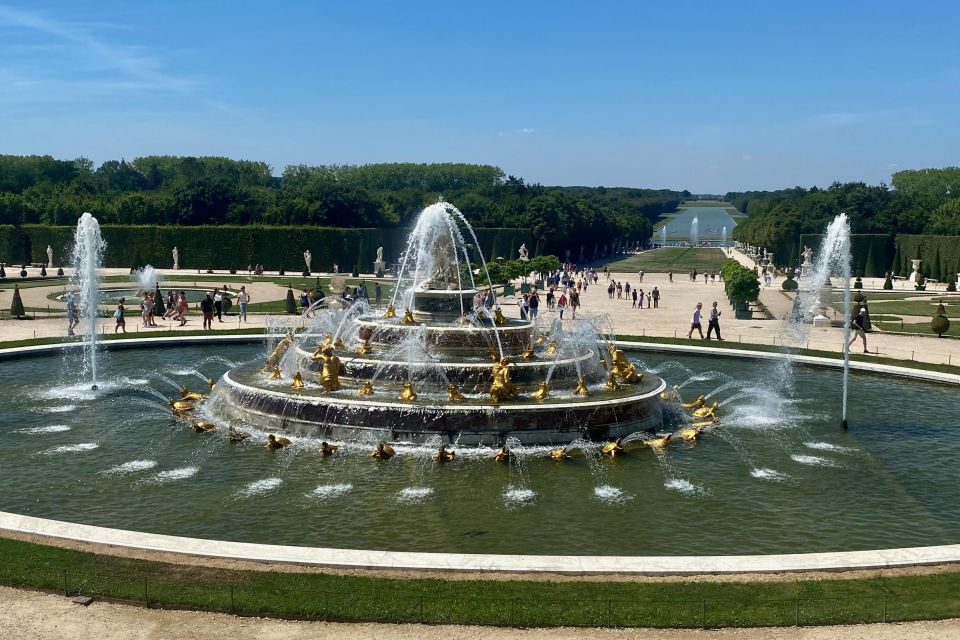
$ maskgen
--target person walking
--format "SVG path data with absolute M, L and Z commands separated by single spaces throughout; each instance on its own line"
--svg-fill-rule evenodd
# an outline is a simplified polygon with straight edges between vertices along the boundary
M 672 270 L 668 270 L 668 282 L 671 283 L 673 282 L 673 275 Z
M 638 306 L 639 310 L 644 308 L 644 296 L 645 296 L 644 292 L 641 288 L 638 292 Z
M 74 329 L 79 322 L 75 298 L 73 291 L 68 291 L 66 298 L 66 309 L 68 325 L 67 335 L 71 336 L 75 335 Z
M 533 289 L 528 299 L 528 319 L 532 321 L 536 320 L 538 313 L 540 301 L 538 293 L 536 289 Z
M 701 340 L 705 339 L 704 335 L 702 331 L 701 322 L 702 302 L 698 302 L 693 312 L 692 316 L 691 327 L 688 333 L 688 339 L 692 339 L 692 331 L 697 330 L 700 336 Z
M 557 302 L 557 307 L 559 310 L 560 315 L 559 316 L 562 321 L 563 318 L 563 314 L 567 306 L 568 302 L 567 295 L 563 292 L 561 292 L 560 296 Z
M 211 294 L 207 293 L 200 304 L 203 317 L 203 324 L 202 328 L 205 330 L 212 330 L 212 322 L 214 314 L 214 301 Z
M 213 299 L 213 309 L 216 316 L 219 322 L 222 322 L 222 308 L 223 294 L 219 286 L 214 290 Z
M 650 294 L 652 302 L 653 308 L 658 308 L 660 296 L 660 293 L 657 287 L 655 286 Z
M 638 293 L 636 288 L 632 292 L 632 307 L 635 308 L 637 307 Z
M 580 305 L 580 293 L 575 289 L 571 291 L 570 296 L 571 318 L 575 320 L 576 318 L 576 313 L 577 309 Z
M 126 333 L 125 328 L 125 306 L 124 308 L 125 298 L 120 298 L 114 316 L 116 322 L 115 327 L 115 335 L 120 328 L 124 334 Z
M 184 326 L 187 322 L 187 313 L 189 309 L 189 305 L 184 291 L 180 291 L 177 306 L 178 314 L 176 318 L 180 321 L 179 326 Z
M 240 291 L 237 296 L 239 307 L 239 318 L 241 322 L 247 322 L 247 307 L 250 301 L 250 294 L 245 290 L 245 286 L 241 286 Z
M 718 342 L 723 340 L 720 333 L 719 318 L 721 314 L 717 307 L 718 302 L 714 301 L 710 310 L 708 322 L 708 330 L 706 339 L 710 340 L 712 334 L 715 329 Z
M 858 314 L 853 317 L 850 324 L 850 327 L 853 333 L 853 336 L 848 344 L 848 349 L 856 341 L 858 337 L 862 339 L 864 353 L 869 353 L 866 341 L 865 329 L 866 309 L 865 307 L 861 307 Z

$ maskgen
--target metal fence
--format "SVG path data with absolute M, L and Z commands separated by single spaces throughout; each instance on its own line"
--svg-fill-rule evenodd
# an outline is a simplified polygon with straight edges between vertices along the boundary
M 620 627 L 709 628 L 753 626 L 792 626 L 876 623 L 960 616 L 960 593 L 949 596 L 916 593 L 905 596 L 889 593 L 874 584 L 878 594 L 838 598 L 722 599 L 628 600 L 621 598 L 552 599 L 533 598 L 487 598 L 421 592 L 372 586 L 366 590 L 317 589 L 312 585 L 318 574 L 280 574 L 282 579 L 258 586 L 258 574 L 237 573 L 235 582 L 224 579 L 209 581 L 143 574 L 101 573 L 62 568 L 6 565 L 0 574 L 0 580 L 8 585 L 62 593 L 66 596 L 83 595 L 130 604 L 305 620 L 543 627 L 563 626 Z M 205 573 L 205 569 L 184 567 L 184 574 Z

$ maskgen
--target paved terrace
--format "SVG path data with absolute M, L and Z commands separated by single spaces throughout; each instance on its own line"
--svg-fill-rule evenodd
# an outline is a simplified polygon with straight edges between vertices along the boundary
M 761 287 L 760 299 L 775 319 L 737 320 L 725 296 L 722 283 L 704 284 L 702 279 L 691 283 L 686 273 L 675 273 L 672 284 L 664 273 L 648 273 L 641 284 L 637 273 L 612 273 L 613 280 L 641 287 L 646 293 L 656 285 L 661 294 L 659 309 L 633 309 L 630 299 L 608 299 L 606 279 L 602 276 L 598 284 L 590 286 L 581 296 L 581 313 L 610 315 L 613 330 L 618 334 L 625 335 L 686 338 L 693 309 L 698 300 L 704 303 L 703 331 L 707 330 L 707 311 L 714 300 L 722 311 L 721 322 L 722 336 L 726 342 L 783 345 L 782 319 L 792 307 L 793 296 L 780 289 L 782 279 L 778 279 L 769 287 Z M 892 334 L 875 331 L 867 335 L 867 342 L 870 352 L 881 356 L 932 363 L 960 364 L 960 340 L 933 336 Z M 40 318 L 33 320 L 0 320 L 0 341 L 63 336 L 66 328 L 64 317 Z M 231 286 L 246 285 L 255 303 L 283 299 L 287 293 L 285 286 L 238 274 Z M 810 327 L 808 338 L 800 347 L 837 352 L 842 351 L 843 329 Z M 236 316 L 226 316 L 223 323 L 214 322 L 214 332 L 241 327 L 264 328 L 280 319 L 289 322 L 290 316 L 272 316 L 265 314 L 250 314 L 248 323 L 241 324 Z M 26 307 L 50 307 L 52 311 L 62 313 L 64 305 L 47 299 L 47 295 L 63 285 L 20 290 Z M 141 330 L 158 333 L 181 328 L 175 322 L 158 319 L 156 329 L 144 329 L 140 321 L 137 300 L 128 305 L 127 331 Z M 204 274 L 196 274 L 195 282 L 177 282 L 176 287 L 194 286 L 211 289 L 224 285 L 222 281 L 206 279 Z M 197 309 L 191 308 L 189 323 L 181 330 L 201 331 L 201 318 Z M 519 317 L 515 299 L 502 300 L 507 317 Z M 0 309 L 9 310 L 13 291 L 3 289 L 0 293 Z M 98 320 L 98 332 L 107 333 L 113 332 L 113 317 Z M 559 313 L 547 310 L 542 300 L 540 320 L 548 324 Z M 864 279 L 865 291 L 882 288 L 882 279 Z M 104 275 L 128 275 L 127 269 L 104 269 Z M 753 266 L 750 259 L 734 250 L 733 256 L 745 265 Z M 855 353 L 862 349 L 858 341 L 852 348 Z M 566 321 L 571 315 L 569 310 L 563 314 Z M 362 274 L 365 278 L 373 279 L 372 274 Z M 177 271 L 178 276 L 188 275 L 183 271 Z M 173 271 L 161 271 L 161 277 Z

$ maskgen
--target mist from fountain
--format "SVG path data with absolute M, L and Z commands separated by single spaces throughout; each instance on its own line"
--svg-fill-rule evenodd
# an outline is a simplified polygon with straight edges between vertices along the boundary
M 100 283 L 99 274 L 105 243 L 102 238 L 98 221 L 88 212 L 84 212 L 80 217 L 74 236 L 74 242 L 71 252 L 71 262 L 74 266 L 74 273 L 70 280 L 69 286 L 79 291 L 79 303 L 78 307 L 80 324 L 86 328 L 84 336 L 83 363 L 84 372 L 89 373 L 92 387 L 96 391 L 98 378 L 97 365 L 97 323 Z
M 138 284 L 142 292 L 146 292 L 154 290 L 159 284 L 159 279 L 158 274 L 154 268 L 149 264 L 134 271 L 134 279 Z
M 666 246 L 667 242 L 667 232 L 666 225 L 665 225 L 660 228 L 661 237 L 661 246 Z
M 694 216 L 690 224 L 690 241 L 692 246 L 695 247 L 699 245 L 700 238 L 699 237 L 699 220 L 697 216 Z
M 721 232 L 721 247 L 726 248 L 727 244 L 727 227 L 723 225 Z

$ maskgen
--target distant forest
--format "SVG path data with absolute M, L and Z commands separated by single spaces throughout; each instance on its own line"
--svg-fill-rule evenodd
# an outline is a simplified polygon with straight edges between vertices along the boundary
M 640 241 L 650 237 L 652 225 L 661 213 L 673 211 L 690 192 L 625 188 L 549 187 L 528 183 L 490 165 L 397 163 L 364 165 L 288 166 L 278 178 L 266 163 L 217 157 L 146 156 L 127 161 L 108 161 L 98 166 L 86 159 L 60 160 L 47 156 L 0 155 L 0 224 L 19 225 L 30 224 L 73 225 L 83 211 L 91 211 L 102 224 L 171 225 L 309 225 L 346 228 L 396 227 L 409 226 L 417 212 L 441 196 L 459 208 L 475 227 L 520 227 L 530 229 L 540 252 L 560 254 L 563 249 L 622 241 Z
M 732 192 L 724 197 L 749 216 L 734 230 L 734 238 L 757 245 L 776 249 L 785 260 L 788 255 L 799 256 L 797 244 L 801 234 L 821 234 L 835 217 L 843 211 L 849 216 L 853 234 L 905 234 L 960 235 L 960 166 L 937 169 L 907 170 L 894 173 L 890 185 L 871 186 L 861 182 L 835 183 L 826 189 L 796 187 L 779 191 Z

